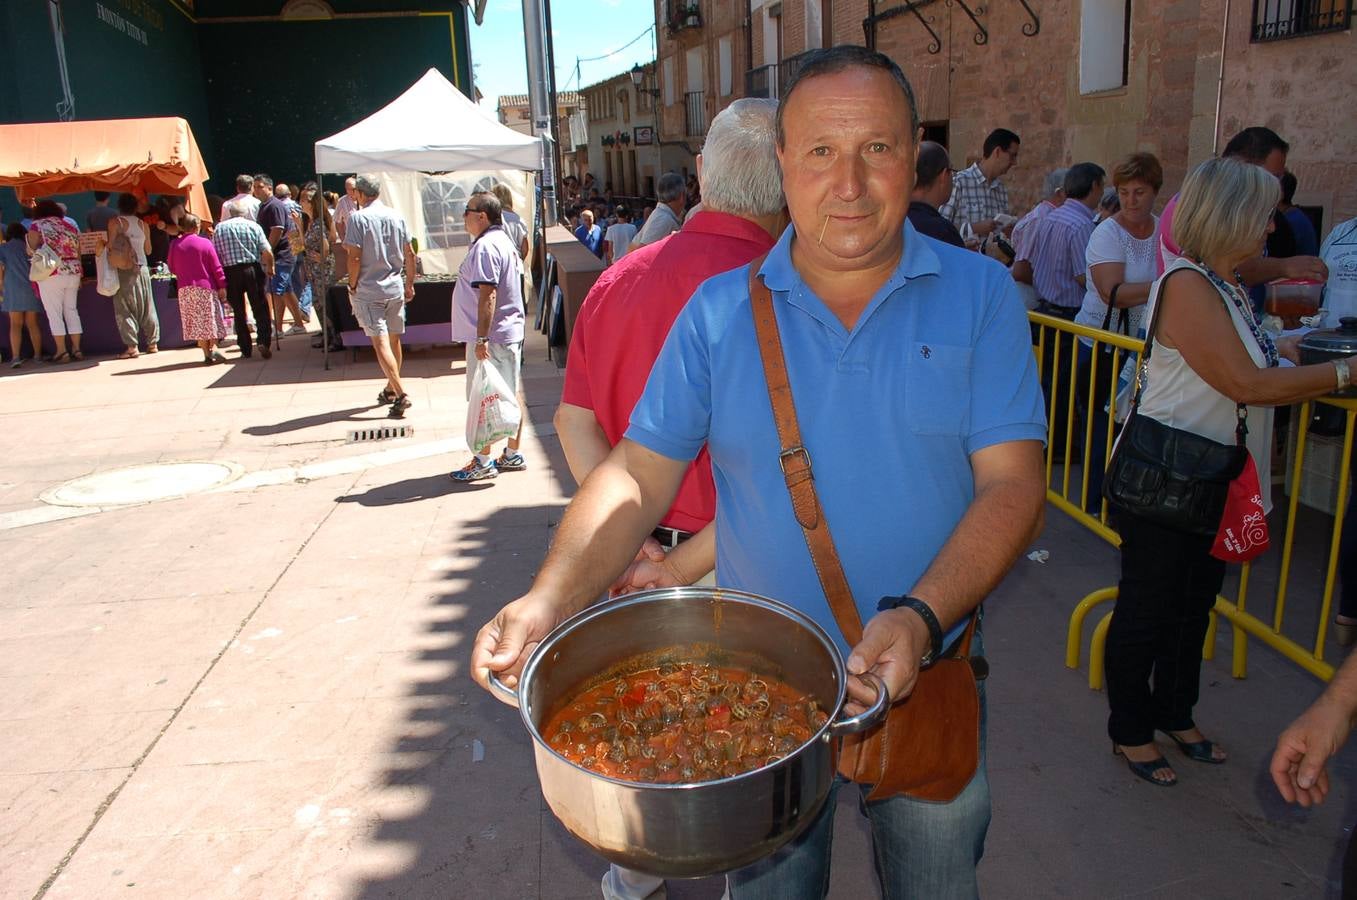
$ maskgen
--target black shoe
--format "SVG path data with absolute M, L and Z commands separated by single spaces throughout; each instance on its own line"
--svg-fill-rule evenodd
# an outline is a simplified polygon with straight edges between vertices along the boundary
M 394 400 L 388 413 L 389 418 L 397 419 L 404 418 L 404 413 L 412 406 L 412 402 L 408 397 L 408 395 L 402 394 Z
M 273 350 L 269 344 L 260 344 L 259 347 L 261 355 L 264 359 L 271 359 L 273 355 Z
M 386 405 L 391 404 L 397 399 L 397 395 L 389 387 L 383 389 L 379 394 L 377 400 L 377 405 Z

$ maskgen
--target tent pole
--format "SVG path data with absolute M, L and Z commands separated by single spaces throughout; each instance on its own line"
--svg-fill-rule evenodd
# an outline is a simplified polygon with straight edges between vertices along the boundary
M 329 285 L 322 282 L 321 290 L 322 296 L 319 297 L 320 317 L 322 321 L 322 346 L 324 370 L 328 372 L 330 368 L 329 354 L 330 348 L 328 305 L 328 297 Z M 322 210 L 322 217 L 319 223 L 322 235 L 322 243 L 328 242 L 328 231 L 325 227 L 324 216 L 328 209 L 324 196 L 322 174 L 317 172 L 316 180 L 317 192 Z M 317 273 L 311 273 L 313 297 L 313 310 L 317 303 Z M 334 248 L 331 246 L 329 255 L 322 253 L 321 258 L 322 262 L 321 269 L 324 270 L 324 262 L 327 257 L 332 259 Z

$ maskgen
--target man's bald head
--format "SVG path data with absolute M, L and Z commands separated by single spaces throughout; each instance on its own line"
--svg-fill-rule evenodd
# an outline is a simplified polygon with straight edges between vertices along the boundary
M 289 199 L 291 195 L 289 186 L 284 183 L 278 183 L 274 189 L 274 196 L 284 200 Z

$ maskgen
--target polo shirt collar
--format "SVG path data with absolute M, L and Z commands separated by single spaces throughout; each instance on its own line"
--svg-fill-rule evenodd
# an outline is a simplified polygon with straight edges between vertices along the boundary
M 912 279 L 941 273 L 941 265 L 937 255 L 928 242 L 906 218 L 903 228 L 904 244 L 902 255 L 894 271 L 862 316 L 864 320 L 883 298 Z M 789 224 L 759 269 L 769 290 L 791 292 L 804 284 L 791 259 L 791 246 L 796 226 Z
M 727 213 L 704 209 L 696 213 L 683 224 L 682 231 L 686 233 L 699 233 L 736 238 L 749 241 L 764 247 L 770 246 L 772 239 L 764 228 L 745 218 Z

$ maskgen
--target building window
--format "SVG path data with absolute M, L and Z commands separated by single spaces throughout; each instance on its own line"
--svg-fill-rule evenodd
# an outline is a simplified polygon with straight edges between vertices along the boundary
M 732 43 L 730 37 L 721 37 L 718 42 L 719 82 L 720 94 L 723 98 L 732 94 Z
M 1256 43 L 1322 33 L 1346 30 L 1350 28 L 1353 9 L 1353 0 L 1254 0 L 1251 40 Z
M 1129 65 L 1131 0 L 1082 0 L 1080 28 L 1080 94 L 1088 94 L 1120 88 L 1128 83 Z
M 805 49 L 819 49 L 824 46 L 823 33 L 824 26 L 823 19 L 823 9 L 821 0 L 805 0 Z

